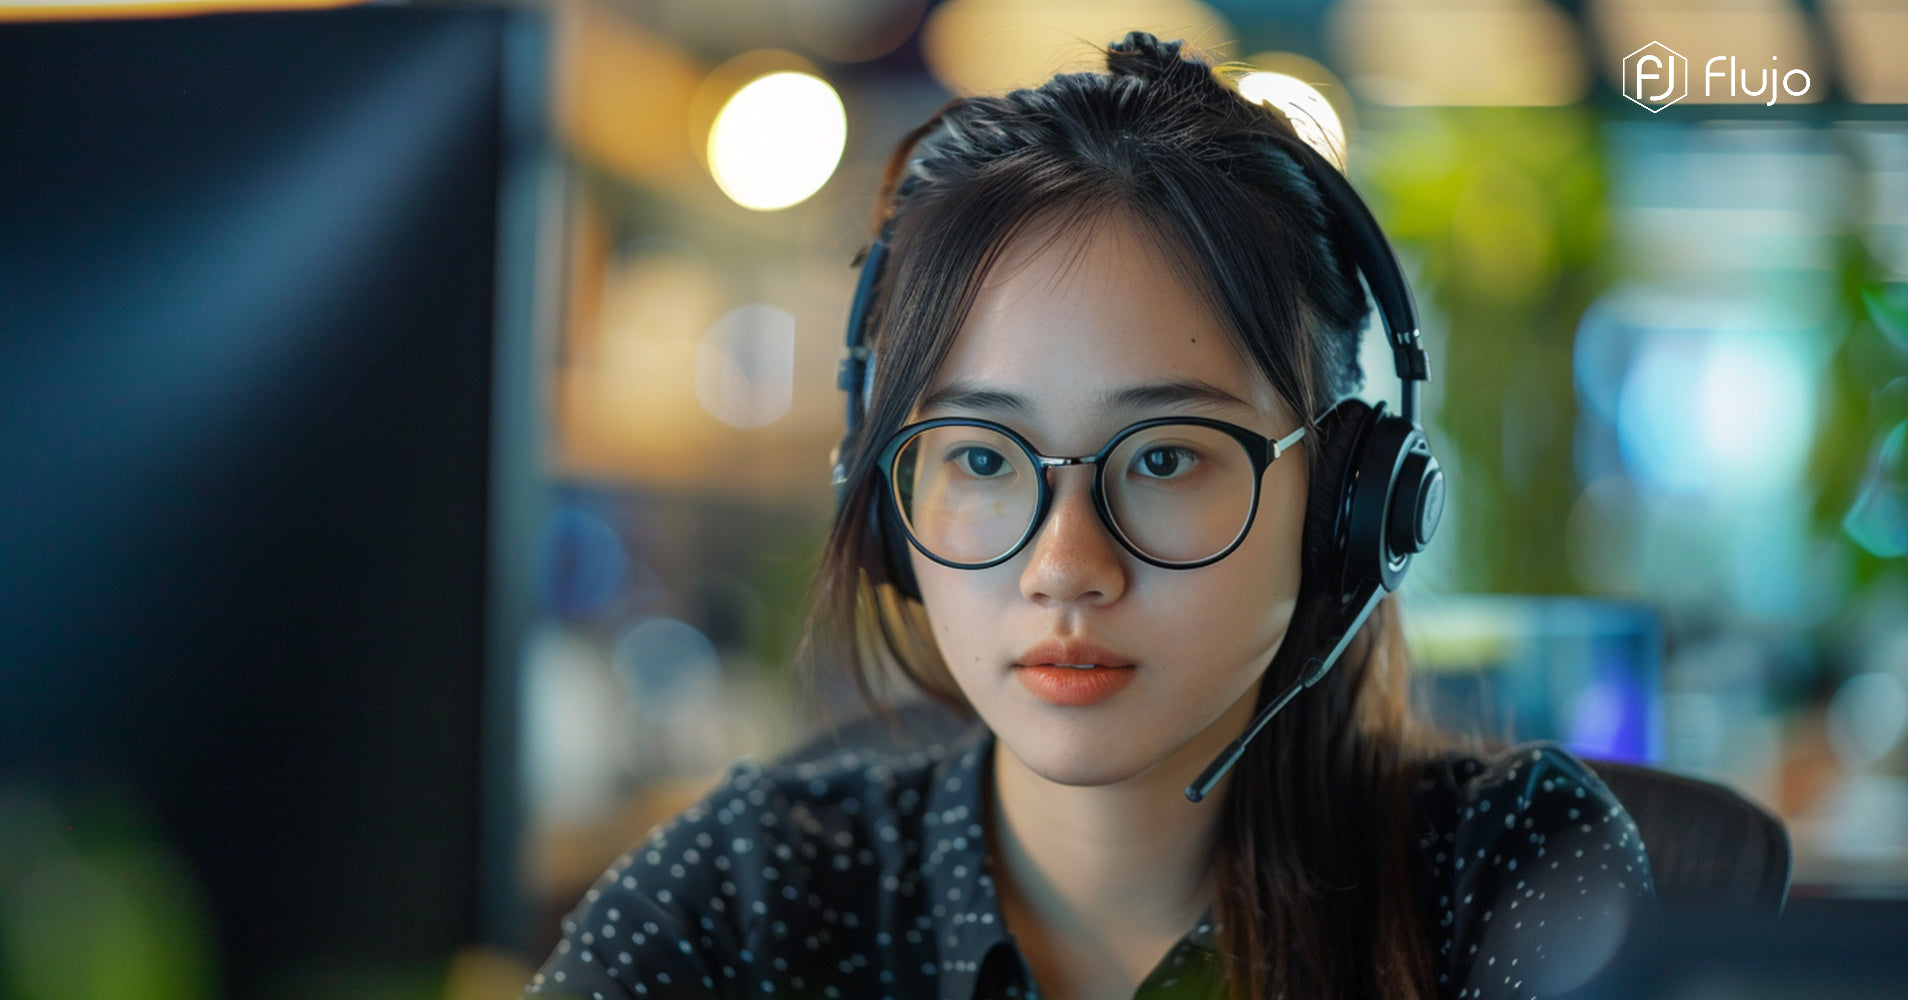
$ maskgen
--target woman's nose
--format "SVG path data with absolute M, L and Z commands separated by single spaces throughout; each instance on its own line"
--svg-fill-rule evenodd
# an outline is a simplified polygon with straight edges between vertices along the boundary
M 1036 603 L 1083 603 L 1096 606 L 1112 603 L 1123 594 L 1127 573 L 1120 545 L 1102 521 L 1094 505 L 1090 488 L 1095 471 L 1090 465 L 1051 470 L 1052 500 L 1045 520 L 1029 544 L 1030 557 L 1020 579 L 1023 596 Z

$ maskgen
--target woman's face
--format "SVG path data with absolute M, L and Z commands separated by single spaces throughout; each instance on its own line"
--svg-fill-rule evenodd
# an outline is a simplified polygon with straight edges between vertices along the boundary
M 1266 470 L 1256 517 L 1242 544 L 1226 558 L 1197 569 L 1163 569 L 1138 560 L 1110 535 L 1092 505 L 1090 465 L 1048 471 L 1054 495 L 1046 519 L 1026 546 L 1007 562 L 981 571 L 949 568 L 908 550 L 938 647 L 963 693 L 1008 750 L 1034 773 L 1066 785 L 1108 785 L 1164 768 L 1172 781 L 1189 781 L 1249 722 L 1257 687 L 1291 620 L 1298 589 L 1307 474 L 1303 453 L 1289 453 Z M 1287 435 L 1300 422 L 1143 227 L 1115 216 L 1066 231 L 1029 231 L 1010 244 L 978 293 L 974 308 L 911 418 L 978 417 L 1008 426 L 1046 455 L 1091 456 L 1122 428 L 1144 419 L 1178 416 L 1210 417 L 1240 425 L 1269 438 Z M 1129 665 L 1123 688 L 1091 704 L 1058 704 L 1041 679 L 1073 680 L 1036 664 L 1061 658 Z

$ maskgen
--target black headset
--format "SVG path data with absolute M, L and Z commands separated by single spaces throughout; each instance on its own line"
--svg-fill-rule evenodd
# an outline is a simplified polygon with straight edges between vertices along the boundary
M 1308 662 L 1300 677 L 1260 712 L 1246 732 L 1220 755 L 1186 794 L 1199 802 L 1261 729 L 1296 693 L 1324 676 L 1383 597 L 1400 586 L 1413 556 L 1429 544 L 1441 517 L 1445 494 L 1443 472 L 1431 451 L 1420 421 L 1419 384 L 1429 379 L 1415 303 L 1396 256 L 1366 205 L 1339 170 L 1303 141 L 1293 141 L 1268 155 L 1292 155 L 1316 185 L 1381 317 L 1401 383 L 1401 414 L 1389 414 L 1383 401 L 1374 406 L 1352 396 L 1339 401 L 1319 422 L 1326 429 L 1326 460 L 1313 490 L 1325 489 L 1333 523 L 1329 527 L 1339 611 L 1331 647 Z M 833 459 L 837 503 L 846 496 L 846 460 L 871 397 L 875 359 L 866 330 L 888 254 L 885 229 L 865 255 L 846 330 L 847 355 L 838 368 L 837 385 L 846 395 L 846 431 Z M 869 520 L 887 550 L 886 576 L 905 596 L 920 598 L 906 555 L 907 543 L 884 496 L 877 492 Z

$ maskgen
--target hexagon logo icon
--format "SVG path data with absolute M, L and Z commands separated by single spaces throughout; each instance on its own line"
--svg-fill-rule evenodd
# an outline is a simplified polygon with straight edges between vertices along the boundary
M 1625 97 L 1654 113 L 1683 99 L 1688 94 L 1688 63 L 1685 57 L 1659 42 L 1652 41 L 1623 58 L 1622 91 Z

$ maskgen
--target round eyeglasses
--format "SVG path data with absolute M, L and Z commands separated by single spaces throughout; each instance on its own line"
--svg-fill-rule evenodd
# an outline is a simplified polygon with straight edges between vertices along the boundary
M 905 426 L 895 433 L 878 458 L 893 503 L 911 543 L 932 560 L 954 568 L 983 569 L 1014 557 L 1039 530 L 1054 496 L 1049 469 L 1090 464 L 1095 470 L 1091 493 L 1096 511 L 1112 535 L 1134 556 L 1157 567 L 1190 569 L 1210 564 L 1230 554 L 1243 540 L 1255 517 L 1264 470 L 1306 434 L 1303 426 L 1283 438 L 1268 438 L 1238 425 L 1206 418 L 1176 417 L 1142 421 L 1122 429 L 1093 456 L 1064 457 L 1040 455 L 1020 434 L 991 421 L 959 418 L 934 419 Z

